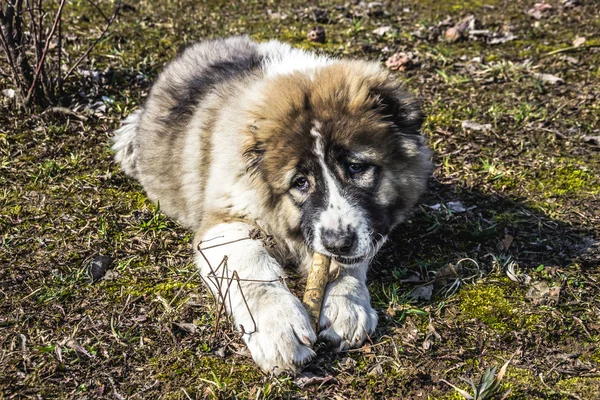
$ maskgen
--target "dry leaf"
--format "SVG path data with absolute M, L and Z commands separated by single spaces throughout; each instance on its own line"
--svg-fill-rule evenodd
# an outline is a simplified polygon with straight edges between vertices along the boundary
M 533 73 L 533 76 L 542 81 L 549 84 L 553 85 L 557 84 L 564 83 L 563 79 L 554 75 L 542 73 Z
M 558 304 L 560 296 L 561 288 L 557 286 L 550 288 L 550 289 L 548 293 L 548 300 L 553 304 Z
M 190 334 L 195 334 L 196 332 L 196 327 L 197 326 L 192 323 L 178 322 L 173 322 L 173 325 L 177 328 L 183 332 Z
M 545 3 L 535 3 L 533 7 L 527 11 L 528 14 L 534 18 L 534 19 L 539 20 L 541 19 L 545 11 L 552 9 L 552 5 Z
M 384 36 L 386 33 L 391 31 L 393 27 L 389 26 L 382 26 L 372 31 L 372 33 L 373 33 L 379 36 Z
M 332 376 L 319 377 L 312 373 L 309 372 L 305 372 L 301 374 L 292 382 L 300 388 L 304 388 L 312 386 L 319 385 L 319 386 L 331 381 L 336 381 Z
M 585 37 L 578 37 L 574 39 L 572 43 L 573 47 L 579 47 L 585 43 L 586 39 Z
M 596 136 L 585 135 L 583 138 L 584 143 L 588 143 L 596 146 L 600 146 L 600 135 Z
M 384 372 L 381 364 L 378 364 L 367 373 L 367 375 L 374 376 L 378 376 L 383 375 Z
M 486 132 L 492 129 L 492 125 L 490 124 L 481 124 L 468 120 L 464 120 L 466 121 L 462 121 L 461 125 L 463 129 L 468 129 L 474 131 L 481 131 Z
M 503 239 L 502 239 L 500 243 L 501 247 L 502 250 L 507 251 L 508 251 L 510 247 L 514 240 L 514 237 L 510 235 L 506 234 L 505 235 Z
M 526 298 L 530 299 L 534 305 L 538 305 L 542 303 L 548 296 L 550 289 L 547 283 L 543 281 L 539 281 L 534 283 L 533 283 L 529 289 L 526 294 Z
M 430 285 L 422 286 L 416 288 L 411 291 L 409 295 L 412 299 L 417 300 L 423 300 L 427 301 L 431 299 L 433 291 L 433 286 L 431 283 Z

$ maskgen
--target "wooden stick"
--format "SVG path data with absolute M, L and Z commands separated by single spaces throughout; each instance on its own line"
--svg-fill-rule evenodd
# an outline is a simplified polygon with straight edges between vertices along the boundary
M 329 269 L 330 265 L 330 261 L 329 257 L 315 252 L 313 258 L 310 270 L 307 279 L 306 287 L 303 299 L 303 303 L 307 310 L 315 333 L 318 333 L 319 321 L 325 288 L 328 282 Z

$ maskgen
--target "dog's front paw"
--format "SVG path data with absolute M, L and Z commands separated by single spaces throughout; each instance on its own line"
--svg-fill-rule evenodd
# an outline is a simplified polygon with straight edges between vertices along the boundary
M 338 290 L 333 290 L 328 293 L 325 298 L 321 316 L 319 321 L 320 329 L 319 338 L 332 344 L 337 347 L 337 351 L 342 351 L 351 348 L 360 347 L 368 336 L 373 333 L 377 325 L 378 318 L 377 314 L 370 304 L 370 299 L 366 288 L 362 290 L 350 288 L 349 292 L 337 294 Z
M 263 296 L 256 306 L 253 316 L 256 326 L 256 332 L 243 335 L 244 340 L 254 360 L 264 372 L 278 374 L 285 372 L 294 373 L 297 367 L 309 361 L 315 354 L 311 347 L 316 340 L 316 336 L 312 328 L 307 314 L 300 301 L 289 292 L 279 292 Z M 253 327 L 244 327 L 247 331 Z

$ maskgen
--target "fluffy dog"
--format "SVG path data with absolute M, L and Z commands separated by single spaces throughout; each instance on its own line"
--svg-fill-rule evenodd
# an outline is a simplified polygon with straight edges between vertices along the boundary
M 195 44 L 185 50 L 161 72 L 142 109 L 130 114 L 114 137 L 115 158 L 129 176 L 138 179 L 151 199 L 159 203 L 162 211 L 195 232 L 195 245 L 205 249 L 196 255 L 197 266 L 215 296 L 224 301 L 256 363 L 267 372 L 292 371 L 315 355 L 311 347 L 317 338 L 301 303 L 285 286 L 283 267 L 292 266 L 305 276 L 314 251 L 330 256 L 338 277 L 326 286 L 318 337 L 341 349 L 360 346 L 377 325 L 377 314 L 371 306 L 365 279 L 369 262 L 423 192 L 430 170 L 430 154 L 419 131 L 424 117 L 419 102 L 377 63 L 336 59 L 314 55 L 275 41 L 257 43 L 244 36 Z M 274 238 L 274 247 L 248 237 L 258 229 Z

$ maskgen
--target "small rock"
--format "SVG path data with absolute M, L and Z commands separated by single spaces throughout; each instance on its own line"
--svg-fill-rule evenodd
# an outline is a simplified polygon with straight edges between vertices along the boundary
M 459 40 L 461 38 L 461 34 L 456 27 L 452 27 L 447 29 L 444 35 L 445 40 L 449 42 L 455 42 Z
M 2 91 L 2 95 L 11 99 L 15 97 L 15 90 L 13 89 L 5 89 L 3 90 Z
M 447 29 L 444 35 L 446 41 L 451 42 L 455 42 L 462 38 L 467 36 L 469 31 L 474 30 L 475 26 L 475 18 L 472 14 L 463 19 L 453 27 Z
M 320 43 L 324 43 L 326 39 L 325 30 L 322 26 L 317 26 L 317 27 L 308 31 L 307 36 L 307 40 L 310 41 Z
M 98 255 L 93 258 L 88 269 L 89 276 L 92 283 L 93 283 L 104 277 L 106 273 L 111 266 L 113 262 L 113 258 L 109 256 Z

